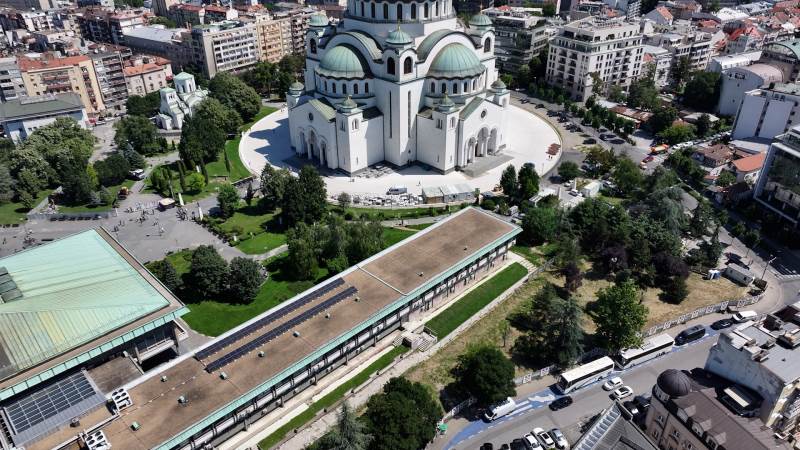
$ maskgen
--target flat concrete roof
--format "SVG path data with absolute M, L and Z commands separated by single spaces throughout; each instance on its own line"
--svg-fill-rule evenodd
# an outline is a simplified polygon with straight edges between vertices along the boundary
M 230 404 L 272 380 L 278 381 L 291 373 L 295 365 L 365 323 L 383 309 L 425 285 L 484 248 L 504 237 L 511 238 L 520 231 L 517 227 L 484 211 L 468 208 L 435 225 L 424 230 L 334 277 L 344 280 L 344 285 L 328 293 L 280 319 L 269 326 L 207 358 L 204 362 L 212 361 L 314 305 L 319 304 L 349 286 L 359 289 L 357 295 L 349 297 L 326 310 L 330 318 L 321 313 L 293 328 L 300 336 L 287 332 L 213 373 L 206 373 L 204 363 L 190 357 L 182 360 L 161 371 L 147 374 L 129 390 L 134 405 L 123 411 L 119 417 L 102 428 L 113 447 L 135 450 L 156 448 L 208 417 L 226 409 Z M 29 450 L 45 449 L 65 440 L 65 435 L 61 434 L 29 445 Z M 280 308 L 276 308 L 244 324 L 240 328 Z M 188 403 L 178 404 L 178 396 L 187 397 Z M 141 426 L 136 432 L 130 428 L 134 421 Z M 279 306 L 283 307 L 305 294 L 301 294 Z M 226 379 L 221 379 L 220 370 L 228 374 Z M 82 428 L 92 425 L 82 420 Z M 259 351 L 266 352 L 263 358 L 257 356 Z M 161 382 L 161 375 L 167 376 L 167 381 Z

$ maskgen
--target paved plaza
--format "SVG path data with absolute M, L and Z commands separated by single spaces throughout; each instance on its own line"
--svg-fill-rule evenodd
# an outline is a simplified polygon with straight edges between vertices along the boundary
M 391 186 L 405 185 L 411 194 L 421 194 L 421 188 L 465 183 L 474 188 L 488 191 L 498 184 L 502 170 L 509 164 L 513 164 L 518 168 L 528 162 L 532 162 L 540 174 L 546 173 L 558 163 L 558 157 L 550 157 L 546 151 L 551 144 L 562 144 L 561 137 L 544 119 L 513 105 L 509 107 L 507 146 L 502 152 L 509 160 L 473 177 L 459 171 L 443 174 L 414 165 L 397 171 L 387 168 L 383 168 L 381 176 L 375 177 L 356 176 L 352 177 L 342 173 L 329 172 L 323 173 L 329 195 L 334 196 L 341 192 L 365 196 L 380 196 L 385 194 Z M 267 162 L 276 167 L 284 167 L 294 171 L 296 167 L 290 163 L 297 160 L 290 144 L 287 108 L 283 108 L 257 122 L 241 139 L 239 150 L 241 159 L 251 172 L 259 174 Z M 379 172 L 371 168 L 369 172 Z

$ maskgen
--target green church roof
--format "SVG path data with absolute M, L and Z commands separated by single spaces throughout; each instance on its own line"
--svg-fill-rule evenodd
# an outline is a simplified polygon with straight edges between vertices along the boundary
M 451 43 L 442 48 L 436 55 L 428 72 L 428 76 L 436 78 L 461 78 L 472 77 L 482 74 L 485 68 L 475 53 L 463 45 L 458 43 Z
M 493 25 L 491 19 L 487 15 L 481 14 L 475 14 L 470 18 L 469 23 L 470 26 L 479 27 L 490 27 Z
M 404 45 L 412 43 L 412 39 L 409 34 L 401 30 L 399 24 L 398 27 L 394 30 L 389 33 L 385 42 L 390 45 Z
M 0 379 L 4 379 L 81 346 L 101 338 L 111 340 L 109 333 L 162 309 L 166 314 L 182 306 L 137 262 L 120 248 L 104 231 L 88 230 L 72 236 L 0 259 L 0 267 L 4 267 L 22 294 L 19 298 L 0 303 Z
M 182 72 L 174 76 L 173 80 L 179 81 L 184 80 L 192 79 L 195 77 L 194 76 L 186 72 Z
M 316 71 L 323 76 L 338 78 L 364 78 L 369 71 L 368 67 L 358 52 L 349 46 L 345 45 L 338 45 L 326 51 Z
M 329 20 L 324 13 L 318 13 L 312 15 L 309 20 L 309 26 L 316 27 L 323 27 L 328 26 Z

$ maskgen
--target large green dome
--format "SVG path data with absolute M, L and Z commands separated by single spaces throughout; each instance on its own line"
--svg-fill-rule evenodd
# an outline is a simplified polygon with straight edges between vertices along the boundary
M 478 58 L 474 51 L 459 43 L 451 43 L 442 48 L 435 57 L 428 72 L 428 76 L 436 78 L 465 78 L 477 76 L 484 72 L 485 68 Z
M 368 67 L 356 50 L 346 45 L 337 45 L 326 52 L 316 70 L 320 75 L 337 78 L 364 78 L 369 72 Z
M 491 19 L 487 15 L 483 14 L 476 14 L 471 17 L 469 21 L 469 26 L 480 27 L 489 27 L 493 26 Z

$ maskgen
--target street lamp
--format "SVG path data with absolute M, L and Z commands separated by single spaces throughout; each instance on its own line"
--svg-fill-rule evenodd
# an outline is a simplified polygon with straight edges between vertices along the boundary
M 763 280 L 768 267 L 777 257 L 770 257 L 772 258 L 768 260 L 762 273 L 761 279 Z

